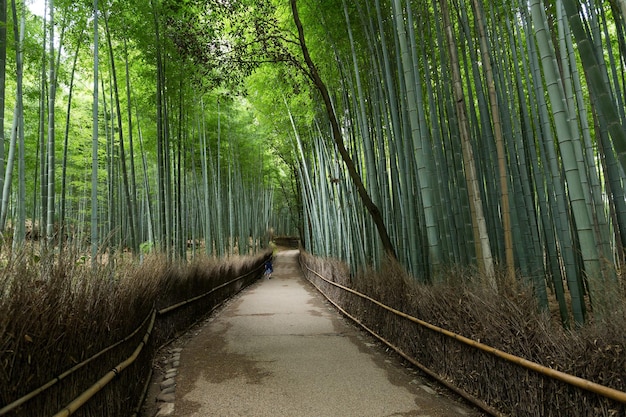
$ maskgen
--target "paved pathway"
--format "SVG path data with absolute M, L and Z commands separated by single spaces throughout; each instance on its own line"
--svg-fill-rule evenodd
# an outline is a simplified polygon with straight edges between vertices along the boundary
M 182 344 L 172 414 L 179 417 L 230 416 L 277 417 L 424 416 L 475 416 L 480 414 L 467 407 L 435 392 L 426 381 L 401 365 L 396 358 L 385 353 L 370 338 L 345 321 L 302 276 L 297 261 L 297 251 L 278 252 L 272 279 L 259 281 L 232 300 L 225 308 L 196 331 L 195 335 Z

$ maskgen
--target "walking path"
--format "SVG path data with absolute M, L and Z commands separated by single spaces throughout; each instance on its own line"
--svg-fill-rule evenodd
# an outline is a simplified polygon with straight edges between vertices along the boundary
M 274 273 L 271 279 L 264 279 L 254 284 L 228 303 L 224 309 L 195 331 L 195 335 L 181 344 L 175 355 L 179 360 L 174 402 L 168 404 L 173 415 L 180 417 L 220 416 L 291 417 L 442 416 L 476 416 L 480 414 L 466 406 L 438 393 L 413 371 L 403 367 L 396 358 L 385 353 L 372 340 L 343 319 L 303 277 L 297 261 L 298 251 L 278 252 L 274 265 Z

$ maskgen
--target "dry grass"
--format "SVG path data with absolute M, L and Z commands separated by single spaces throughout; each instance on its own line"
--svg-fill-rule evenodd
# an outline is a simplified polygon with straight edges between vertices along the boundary
M 39 259 L 23 254 L 5 262 L 0 275 L 0 408 L 35 389 L 82 361 L 132 333 L 152 311 L 193 297 L 261 264 L 264 256 L 234 258 L 218 262 L 202 258 L 189 265 L 174 265 L 157 256 L 147 258 L 141 265 L 131 260 L 115 262 L 96 270 L 88 267 L 77 254 L 68 253 L 62 258 Z M 136 363 L 120 375 L 114 384 L 110 384 L 75 415 L 82 416 L 108 416 L 129 415 L 136 402 L 152 362 L 153 349 L 209 311 L 215 305 L 258 277 L 253 273 L 247 280 L 221 290 L 199 303 L 192 304 L 157 320 L 155 335 Z M 136 335 L 54 386 L 9 415 L 18 416 L 53 415 L 116 365 L 131 355 L 146 331 L 144 324 Z
M 626 335 L 623 330 L 626 323 L 626 308 L 614 305 L 610 313 L 605 312 L 602 318 L 574 331 L 566 330 L 546 312 L 539 311 L 531 290 L 517 283 L 510 283 L 501 278 L 499 293 L 483 285 L 475 272 L 457 268 L 442 275 L 447 277 L 432 285 L 417 285 L 398 264 L 389 262 L 379 271 L 366 271 L 351 278 L 344 266 L 335 261 L 326 261 L 303 254 L 302 262 L 321 274 L 422 320 L 515 355 L 622 391 L 626 390 Z M 336 302 L 418 361 L 454 384 L 508 415 L 523 416 L 626 416 L 626 406 L 568 386 L 539 375 L 404 320 L 355 296 L 346 293 L 307 274 Z
M 212 258 L 198 258 L 190 264 L 180 265 L 169 265 L 161 276 L 161 291 L 156 303 L 157 310 L 180 303 L 199 295 L 205 294 L 211 290 L 238 277 L 260 265 L 267 254 L 255 257 L 237 256 L 229 258 L 227 262 L 216 260 Z M 159 324 L 155 337 L 159 345 L 177 336 L 223 301 L 235 294 L 258 278 L 263 271 L 259 270 L 257 274 L 250 275 L 245 280 L 241 280 L 211 293 L 202 299 L 159 317 Z
M 154 298 L 158 293 L 158 282 L 145 278 L 158 276 L 158 271 L 148 265 L 139 268 L 128 265 L 116 269 L 108 268 L 93 270 L 71 257 L 37 262 L 22 255 L 1 271 L 0 286 L 7 289 L 0 302 L 0 359 L 2 370 L 0 374 L 0 397 L 3 405 L 27 393 L 132 332 L 151 311 Z M 139 341 L 132 339 L 106 355 L 106 360 L 98 360 L 67 378 L 63 383 L 51 388 L 46 395 L 35 398 L 17 415 L 33 415 L 32 410 L 44 410 L 48 413 L 67 403 L 83 390 L 87 381 L 95 382 L 94 375 L 102 375 L 130 354 Z

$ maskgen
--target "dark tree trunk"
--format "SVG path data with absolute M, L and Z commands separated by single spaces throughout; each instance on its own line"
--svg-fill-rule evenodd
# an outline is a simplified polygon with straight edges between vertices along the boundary
M 394 246 L 390 238 L 379 208 L 373 201 L 367 191 L 352 159 L 345 146 L 337 118 L 334 111 L 328 90 L 320 76 L 316 67 L 311 58 L 305 41 L 303 28 L 299 16 L 297 8 L 296 0 L 291 0 L 291 6 L 295 24 L 298 30 L 299 40 L 305 62 L 308 68 L 308 75 L 320 93 L 324 102 L 331 125 L 333 137 L 342 158 L 348 169 L 349 174 L 356 187 L 360 197 L 363 203 L 370 214 L 375 224 L 384 249 L 388 256 L 396 259 Z

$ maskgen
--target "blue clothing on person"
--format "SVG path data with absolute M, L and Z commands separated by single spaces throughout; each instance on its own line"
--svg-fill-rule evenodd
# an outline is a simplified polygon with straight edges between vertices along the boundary
M 265 262 L 264 269 L 264 274 L 269 280 L 271 277 L 271 275 L 273 271 L 273 268 L 271 259 L 269 259 Z

